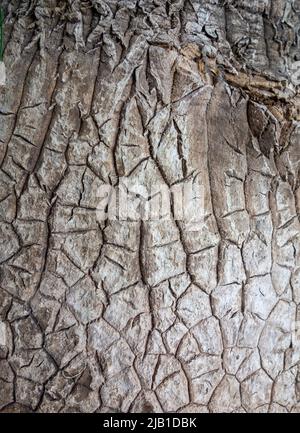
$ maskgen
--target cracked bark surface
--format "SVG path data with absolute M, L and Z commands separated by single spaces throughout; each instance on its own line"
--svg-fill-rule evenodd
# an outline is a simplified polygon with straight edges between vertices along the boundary
M 293 337 L 293 322 L 300 319 L 300 249 L 299 234 L 300 188 L 299 178 L 300 140 L 299 94 L 291 72 L 292 62 L 299 60 L 300 2 L 276 0 L 253 1 L 181 0 L 118 0 L 61 1 L 1 0 L 5 16 L 5 60 L 8 84 L 0 89 L 0 411 L 7 412 L 300 412 L 300 341 Z M 117 185 L 121 176 L 146 186 L 155 178 L 169 187 L 191 178 L 205 186 L 205 221 L 197 232 L 189 232 L 181 221 L 97 221 L 97 190 L 104 184 Z

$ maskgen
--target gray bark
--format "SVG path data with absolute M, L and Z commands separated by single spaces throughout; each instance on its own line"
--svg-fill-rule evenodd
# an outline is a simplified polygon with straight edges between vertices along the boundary
M 0 408 L 4 412 L 162 412 L 299 412 L 300 387 L 299 382 L 300 341 L 299 334 L 300 271 L 299 213 L 300 209 L 299 152 L 300 127 L 299 94 L 294 66 L 299 59 L 300 1 L 271 0 L 256 1 L 179 0 L 171 2 L 163 0 L 1 1 L 5 16 L 5 61 L 8 82 L 0 90 Z M 182 220 L 140 221 L 99 220 L 97 216 L 98 192 L 103 185 L 117 186 L 123 178 L 146 187 L 157 181 L 169 187 L 191 181 L 203 186 L 205 217 L 198 229 L 191 232 Z

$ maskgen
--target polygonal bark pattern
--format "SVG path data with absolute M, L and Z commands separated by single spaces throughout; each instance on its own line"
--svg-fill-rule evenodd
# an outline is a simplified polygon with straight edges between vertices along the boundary
M 206 0 L 169 2 L 164 0 L 58 1 L 4 0 L 7 82 L 0 90 L 0 266 L 0 410 L 7 412 L 129 412 L 298 412 L 300 395 L 299 375 L 300 339 L 295 338 L 294 322 L 300 320 L 299 163 L 300 120 L 297 90 L 291 79 L 291 63 L 299 51 L 299 1 L 224 1 Z M 190 231 L 182 221 L 120 221 L 111 219 L 99 221 L 96 211 L 100 186 L 117 185 L 122 177 L 147 187 L 153 180 L 170 187 L 192 180 L 204 186 L 205 216 L 197 231 Z

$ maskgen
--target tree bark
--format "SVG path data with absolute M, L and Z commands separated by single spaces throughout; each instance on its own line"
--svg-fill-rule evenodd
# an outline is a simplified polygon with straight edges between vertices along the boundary
M 6 1 L 1 2 L 4 13 L 6 84 L 0 88 L 0 389 L 0 411 L 13 412 L 299 412 L 300 342 L 299 331 L 300 271 L 299 215 L 300 211 L 300 143 L 299 82 L 294 66 L 299 59 L 300 1 L 273 0 L 255 1 L 180 0 L 169 2 L 164 0 Z M 153 182 L 170 190 L 170 219 L 100 219 L 97 210 L 103 186 L 120 189 L 122 182 L 148 189 Z M 203 220 L 195 229 L 174 215 L 175 198 L 172 187 L 190 183 L 201 187 Z

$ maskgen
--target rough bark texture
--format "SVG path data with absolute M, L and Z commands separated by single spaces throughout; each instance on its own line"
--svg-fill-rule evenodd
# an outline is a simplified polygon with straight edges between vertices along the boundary
M 299 314 L 300 291 L 299 190 L 299 103 L 291 66 L 299 57 L 300 2 L 291 0 L 185 0 L 118 0 L 63 1 L 1 0 L 6 19 L 4 60 L 7 68 L 7 86 L 0 88 L 0 237 L 0 411 L 89 412 L 99 411 L 146 412 L 172 411 L 193 412 L 298 412 L 300 408 L 299 362 L 300 341 L 293 337 L 293 325 Z M 205 186 L 205 220 L 198 232 L 189 232 L 181 221 L 98 221 L 96 217 L 97 191 L 102 184 L 116 185 L 122 176 L 147 186 L 153 178 L 171 186 L 191 178 Z

